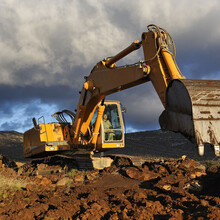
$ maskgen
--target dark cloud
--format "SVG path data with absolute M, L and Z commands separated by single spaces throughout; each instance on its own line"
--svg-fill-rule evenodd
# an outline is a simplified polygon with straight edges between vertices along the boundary
M 202 48 L 192 49 L 188 52 L 184 54 L 180 52 L 180 55 L 178 52 L 177 57 L 177 61 L 179 64 L 180 62 L 180 68 L 185 76 L 188 78 L 192 78 L 201 79 L 201 78 L 208 79 L 216 79 L 220 80 L 220 68 L 219 64 L 220 56 L 218 51 L 220 50 L 220 45 L 214 46 L 214 45 L 204 49 Z
M 4 130 L 11 131 L 20 130 L 20 129 L 22 126 L 22 124 L 20 123 L 6 122 L 0 125 L 0 130 Z
M 0 57 L 0 129 L 5 130 L 17 129 L 24 130 L 31 126 L 31 116 L 51 115 L 55 111 L 63 109 L 74 110 L 77 106 L 79 96 L 78 92 L 81 88 L 84 81 L 84 76 L 89 75 L 90 71 L 97 62 L 105 57 L 114 55 L 126 47 L 133 41 L 141 38 L 142 32 L 147 31 L 147 24 L 154 23 L 167 29 L 174 38 L 177 52 L 176 61 L 183 74 L 188 78 L 220 79 L 219 53 L 220 45 L 220 27 L 218 23 L 219 17 L 220 4 L 218 0 L 208 1 L 201 0 L 197 1 L 184 1 L 178 2 L 174 0 L 168 1 L 157 0 L 151 2 L 143 0 L 131 1 L 85 1 L 55 1 L 52 5 L 50 0 L 36 2 L 31 0 L 27 1 L 11 1 L 1 0 L 0 5 L 0 48 L 1 52 Z M 112 95 L 107 99 L 119 99 L 127 108 L 126 121 L 130 130 L 142 130 L 154 128 L 158 128 L 158 118 L 163 109 L 159 99 L 151 83 L 146 84 Z M 143 52 L 139 50 L 121 61 L 120 64 L 129 64 L 143 59 Z
M 1 85 L 0 86 L 0 94 L 2 94 L 0 97 L 0 106 L 1 110 L 5 111 L 9 111 L 8 110 L 11 105 L 20 103 L 23 104 L 27 104 L 32 102 L 32 100 L 40 99 L 42 103 L 49 104 L 54 104 L 65 107 L 72 107 L 73 105 L 77 105 L 79 96 L 79 90 L 74 89 L 67 86 L 61 86 L 61 85 L 45 87 L 45 86 L 36 85 L 23 87 L 19 86 Z

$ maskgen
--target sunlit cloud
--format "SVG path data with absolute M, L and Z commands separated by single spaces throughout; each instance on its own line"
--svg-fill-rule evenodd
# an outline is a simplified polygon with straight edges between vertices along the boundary
M 182 72 L 187 78 L 208 79 L 220 80 L 219 52 L 220 46 L 220 31 L 219 18 L 220 4 L 218 0 L 207 1 L 203 0 L 193 1 L 187 0 L 183 1 L 169 0 L 165 1 L 159 0 L 152 1 L 140 0 L 135 1 L 115 0 L 110 1 L 86 0 L 79 1 L 61 0 L 41 0 L 37 1 L 31 0 L 1 0 L 0 5 L 0 90 L 14 96 L 13 101 L 8 101 L 8 94 L 2 94 L 0 106 L 3 108 L 8 105 L 9 112 L 18 112 L 9 118 L 4 109 L 0 110 L 0 130 L 7 130 L 14 123 L 14 128 L 19 129 L 19 123 L 23 130 L 31 125 L 31 118 L 37 111 L 30 107 L 38 99 L 39 112 L 52 114 L 56 108 L 69 107 L 73 110 L 77 107 L 79 95 L 75 92 L 80 90 L 84 81 L 84 76 L 88 75 L 95 64 L 104 58 L 116 54 L 135 40 L 140 40 L 142 32 L 147 31 L 147 25 L 153 23 L 167 29 L 175 40 L 177 53 L 176 60 Z M 158 118 L 163 108 L 153 87 L 148 85 L 137 87 L 113 96 L 115 99 L 119 99 L 127 106 L 128 112 L 126 116 L 131 131 L 158 127 Z M 144 59 L 140 48 L 138 52 L 133 53 L 121 61 L 122 65 L 136 62 Z M 35 87 L 34 93 L 30 88 Z M 73 93 L 69 94 L 72 88 Z

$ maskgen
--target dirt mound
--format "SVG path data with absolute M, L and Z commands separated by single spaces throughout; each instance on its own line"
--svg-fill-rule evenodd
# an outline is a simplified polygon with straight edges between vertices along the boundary
M 215 166 L 206 167 L 193 160 L 184 156 L 178 159 L 157 160 L 144 162 L 141 166 L 135 166 L 130 159 L 122 158 L 118 158 L 113 163 L 111 167 L 100 170 L 78 170 L 74 168 L 74 163 L 70 161 L 56 158 L 56 160 L 52 159 L 46 162 L 41 161 L 24 164 L 17 163 L 16 166 L 2 166 L 0 174 L 1 180 L 1 184 L 6 183 L 1 187 L 0 194 L 0 215 L 1 219 L 40 219 L 48 218 L 59 219 L 198 219 L 217 219 L 220 215 L 220 169 Z

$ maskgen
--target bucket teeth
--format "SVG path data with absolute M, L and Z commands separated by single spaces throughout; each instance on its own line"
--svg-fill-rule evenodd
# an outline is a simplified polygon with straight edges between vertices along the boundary
M 214 145 L 214 151 L 216 156 L 219 157 L 220 157 L 220 145 Z
M 220 139 L 220 80 L 199 80 L 179 79 L 177 80 L 173 80 L 169 85 L 166 92 L 166 106 L 164 111 L 161 115 L 159 120 L 162 129 L 170 130 L 176 132 L 180 132 L 198 147 L 199 155 L 204 155 L 204 144 L 209 144 L 213 146 L 214 152 L 216 156 L 220 156 L 220 145 L 219 147 Z
M 199 145 L 198 148 L 198 152 L 200 156 L 203 156 L 204 154 L 204 145 Z

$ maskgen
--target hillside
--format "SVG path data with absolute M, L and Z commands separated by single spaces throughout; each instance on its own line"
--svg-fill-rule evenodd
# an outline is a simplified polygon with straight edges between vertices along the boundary
M 209 160 L 216 159 L 213 152 L 209 146 L 205 148 L 205 156 L 203 157 L 198 156 L 196 148 L 185 138 L 181 134 L 168 131 L 154 130 L 156 131 L 146 131 L 126 134 L 126 147 L 123 149 L 113 150 L 104 153 L 107 154 L 125 154 L 139 156 L 157 157 L 172 158 L 178 158 L 182 156 L 182 155 L 186 155 L 190 158 L 200 160 Z M 15 160 L 24 160 L 22 153 L 23 134 L 15 131 L 0 131 L 0 153 Z
M 17 160 L 23 160 L 22 150 L 23 140 L 23 134 L 15 131 L 0 131 L 0 154 L 2 154 L 12 159 Z

